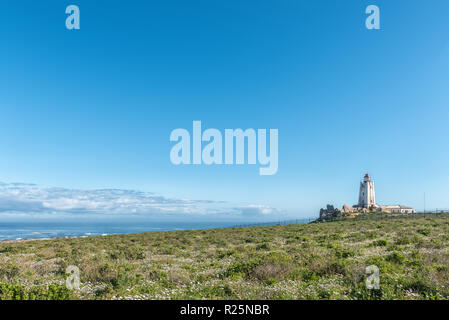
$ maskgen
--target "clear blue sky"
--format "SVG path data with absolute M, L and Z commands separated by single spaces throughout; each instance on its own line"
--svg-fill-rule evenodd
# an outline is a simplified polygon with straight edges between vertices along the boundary
M 80 190 L 115 188 L 151 192 L 168 198 L 225 201 L 239 207 L 274 208 L 293 217 L 313 216 L 328 203 L 339 205 L 356 203 L 359 181 L 367 171 L 376 181 L 377 201 L 383 204 L 399 203 L 423 209 L 423 192 L 427 192 L 427 208 L 449 208 L 449 131 L 447 127 L 449 116 L 449 2 L 445 0 L 419 1 L 385 0 L 305 1 L 264 0 L 250 1 L 177 0 L 157 1 L 40 1 L 4 0 L 0 5 L 0 181 L 36 183 L 41 188 L 57 187 Z M 175 128 L 191 128 L 193 120 L 201 120 L 205 128 L 279 128 L 279 170 L 275 176 L 259 176 L 257 166 L 175 166 L 169 161 L 170 133 Z M 65 6 L 77 4 L 81 11 L 81 30 L 70 31 L 65 28 Z M 381 12 L 381 30 L 366 30 L 364 9 L 371 4 L 379 5 Z

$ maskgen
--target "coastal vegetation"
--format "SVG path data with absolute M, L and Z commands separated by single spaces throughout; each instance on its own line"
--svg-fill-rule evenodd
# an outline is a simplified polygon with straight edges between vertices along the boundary
M 353 219 L 338 219 L 334 221 L 296 225 L 160 232 L 79 238 L 4 242 L 0 243 L 0 299 L 449 299 L 449 214 L 382 214 L 359 215 Z M 380 289 L 366 288 L 366 266 L 377 265 L 380 273 Z M 75 266 L 79 269 L 80 283 L 79 289 L 66 289 L 67 266 Z

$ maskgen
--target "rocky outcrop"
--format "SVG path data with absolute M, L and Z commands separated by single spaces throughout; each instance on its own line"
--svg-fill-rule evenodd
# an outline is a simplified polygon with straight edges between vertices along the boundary
M 336 208 L 332 205 L 327 204 L 326 209 L 321 209 L 320 212 L 320 216 L 318 220 L 320 221 L 324 221 L 329 220 L 334 218 L 338 218 L 342 216 L 342 212 L 340 209 Z
M 344 205 L 342 209 L 335 208 L 333 205 L 327 205 L 325 209 L 321 209 L 320 212 L 320 216 L 318 220 L 319 221 L 325 221 L 332 220 L 332 219 L 344 217 L 353 218 L 359 214 L 361 212 L 356 208 L 352 207 L 348 205 Z

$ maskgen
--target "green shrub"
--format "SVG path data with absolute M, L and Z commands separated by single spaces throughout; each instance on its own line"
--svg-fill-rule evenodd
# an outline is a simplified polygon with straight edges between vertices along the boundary
M 226 270 L 223 274 L 224 277 L 229 277 L 237 275 L 239 276 L 242 275 L 248 277 L 254 268 L 259 265 L 263 262 L 262 259 L 258 258 L 257 259 L 253 259 L 248 261 L 238 262 L 231 264 Z
M 403 264 L 406 260 L 403 254 L 402 254 L 398 252 L 394 252 L 392 253 L 386 257 L 386 260 L 391 262 L 394 263 L 399 264 Z
M 424 235 L 424 236 L 428 236 L 431 232 L 431 230 L 426 228 L 421 228 L 417 230 L 418 233 Z
M 269 250 L 270 248 L 268 244 L 266 243 L 265 243 L 258 245 L 256 248 L 256 250 Z
M 384 239 L 380 239 L 378 240 L 373 242 L 372 245 L 374 246 L 383 247 L 381 246 L 386 246 L 388 245 L 388 241 Z
M 57 284 L 51 284 L 45 287 L 41 287 L 37 286 L 29 289 L 22 286 L 18 284 L 4 283 L 0 283 L 0 299 L 3 300 L 68 300 L 71 296 L 71 291 L 63 285 Z
M 217 250 L 219 260 L 220 259 L 221 259 L 232 256 L 236 253 L 234 250 L 219 250 L 221 249 Z
M 339 258 L 346 258 L 355 256 L 357 254 L 354 251 L 346 248 L 338 248 L 335 252 L 336 256 Z
M 411 239 L 406 235 L 401 234 L 397 239 L 396 238 L 395 244 L 400 245 L 406 245 L 412 243 L 412 239 Z
M 2 245 L 4 246 L 0 246 L 0 253 L 16 253 L 17 251 L 18 250 L 14 247 L 9 245 Z

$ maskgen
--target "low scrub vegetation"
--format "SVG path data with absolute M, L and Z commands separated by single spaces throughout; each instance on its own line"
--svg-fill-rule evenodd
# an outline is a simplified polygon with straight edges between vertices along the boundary
M 373 214 L 352 219 L 299 225 L 162 232 L 69 239 L 42 240 L 0 243 L 0 299 L 449 299 L 449 214 L 402 215 Z M 366 289 L 366 266 L 377 265 L 380 273 L 380 289 Z M 78 266 L 80 274 L 80 289 L 66 289 L 67 266 Z

